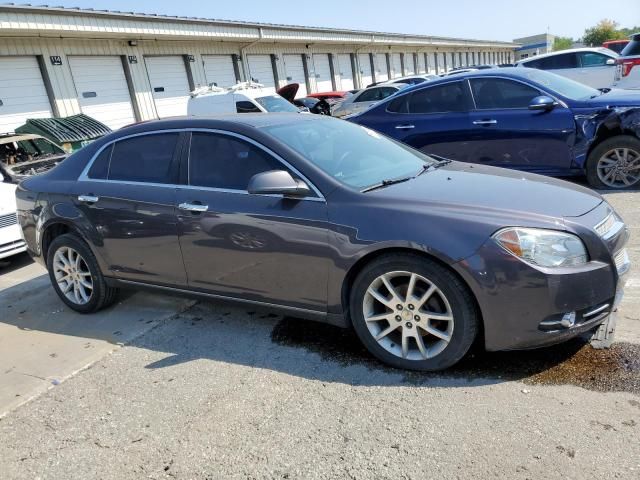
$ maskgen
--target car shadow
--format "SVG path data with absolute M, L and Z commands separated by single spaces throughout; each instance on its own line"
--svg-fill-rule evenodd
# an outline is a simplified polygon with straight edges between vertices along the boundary
M 0 260 L 0 275 L 7 275 L 17 270 L 26 266 L 35 263 L 27 253 L 21 253 Z

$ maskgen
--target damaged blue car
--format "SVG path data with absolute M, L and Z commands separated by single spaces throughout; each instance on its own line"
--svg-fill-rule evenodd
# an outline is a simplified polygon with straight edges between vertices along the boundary
M 640 186 L 640 92 L 628 90 L 596 89 L 546 71 L 523 68 L 502 68 L 476 71 L 418 85 L 405 90 L 348 119 L 353 122 L 376 130 L 426 153 L 454 160 L 509 168 L 553 176 L 572 176 L 585 175 L 591 187 L 605 189 L 627 189 Z

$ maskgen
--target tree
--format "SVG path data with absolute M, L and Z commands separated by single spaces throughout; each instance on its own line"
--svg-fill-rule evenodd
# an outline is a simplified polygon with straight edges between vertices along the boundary
M 596 26 L 586 29 L 582 41 L 585 45 L 594 46 L 601 46 L 604 41 L 622 39 L 626 37 L 622 32 L 618 30 L 618 23 L 612 20 L 606 19 L 602 19 Z
M 575 41 L 572 38 L 568 37 L 559 37 L 559 36 L 554 38 L 553 51 L 557 51 L 561 50 L 570 49 Z
M 640 33 L 640 26 L 634 26 L 636 27 L 627 28 L 623 28 L 619 30 L 624 36 L 626 38 L 635 33 Z

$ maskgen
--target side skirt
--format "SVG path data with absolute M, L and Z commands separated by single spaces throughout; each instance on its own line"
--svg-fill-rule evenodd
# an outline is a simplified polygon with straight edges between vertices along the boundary
M 162 291 L 175 295 L 206 300 L 212 300 L 225 304 L 251 306 L 263 311 L 278 313 L 282 315 L 290 316 L 329 324 L 343 328 L 347 328 L 350 326 L 344 315 L 330 313 L 276 304 L 226 296 L 167 286 L 150 284 L 142 282 L 105 277 L 106 283 L 110 286 L 116 288 L 153 291 L 157 292 Z

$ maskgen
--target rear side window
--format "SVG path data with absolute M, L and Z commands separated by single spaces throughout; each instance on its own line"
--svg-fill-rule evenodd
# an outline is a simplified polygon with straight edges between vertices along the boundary
M 247 101 L 240 101 L 236 102 L 237 113 L 260 113 L 261 111 L 256 105 L 251 102 Z
M 387 88 L 374 88 L 364 91 L 354 102 L 374 102 L 379 101 L 390 96 L 397 91 L 397 89 L 386 87 Z
M 506 79 L 492 78 L 476 78 L 470 80 L 473 95 L 477 109 L 504 109 L 527 108 L 534 97 L 541 95 L 538 90 L 522 83 Z
M 243 191 L 247 190 L 249 181 L 255 174 L 272 170 L 281 170 L 286 169 L 283 165 L 263 150 L 245 141 L 232 136 L 210 133 L 194 132 L 192 136 L 189 155 L 189 185 Z
M 414 92 L 409 96 L 407 104 L 408 113 L 424 114 L 433 113 L 462 112 L 468 110 L 468 106 L 467 97 L 465 93 L 463 82 L 453 82 L 442 85 L 422 89 Z
M 548 57 L 540 58 L 539 59 L 524 63 L 524 66 L 532 68 L 536 68 L 544 70 L 566 69 L 573 68 L 578 68 L 578 56 L 574 53 L 566 53 L 568 54 L 553 55 Z
M 112 152 L 108 176 L 109 180 L 131 181 L 138 182 L 168 184 L 177 183 L 177 170 L 173 161 L 179 138 L 179 133 L 163 133 L 161 134 L 152 134 L 135 137 L 116 142 Z
M 90 179 L 107 179 L 112 150 L 113 150 L 113 143 L 107 147 L 97 156 L 92 165 L 87 175 Z

